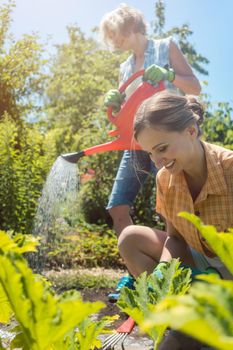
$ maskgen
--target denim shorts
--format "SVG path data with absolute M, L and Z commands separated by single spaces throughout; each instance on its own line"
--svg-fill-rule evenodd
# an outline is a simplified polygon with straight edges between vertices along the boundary
M 191 247 L 191 251 L 192 255 L 195 265 L 199 270 L 203 271 L 207 268 L 209 267 L 213 267 L 219 271 L 223 278 L 224 279 L 226 279 L 233 280 L 233 276 L 229 271 L 223 264 L 219 258 L 217 257 L 212 258 L 208 258 L 208 257 L 192 248 Z
M 154 165 L 149 156 L 146 152 L 142 151 L 124 151 L 113 186 L 112 191 L 110 195 L 108 204 L 107 209 L 117 206 L 122 205 L 127 205 L 132 206 L 137 195 L 141 187 L 145 182 L 150 172 L 156 176 L 157 170 Z

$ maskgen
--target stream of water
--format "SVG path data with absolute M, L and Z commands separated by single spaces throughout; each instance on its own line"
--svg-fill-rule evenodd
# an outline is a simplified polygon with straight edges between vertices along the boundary
M 34 234 L 37 235 L 42 236 L 46 242 L 49 238 L 49 234 L 55 223 L 58 219 L 58 225 L 62 219 L 64 212 L 73 206 L 77 199 L 77 194 L 79 186 L 79 180 L 78 169 L 77 164 L 75 164 L 68 162 L 61 157 L 58 157 L 53 166 L 48 176 L 42 192 L 41 198 L 39 200 L 37 212 L 35 218 L 34 230 Z
M 63 228 L 69 226 L 75 213 L 79 186 L 79 176 L 77 164 L 71 163 L 60 157 L 58 157 L 51 169 L 48 175 L 40 198 L 38 204 L 37 212 L 35 217 L 33 234 L 40 237 L 40 245 L 37 249 L 37 253 L 29 254 L 28 259 L 30 265 L 36 272 L 41 273 L 45 267 L 48 244 L 56 241 L 63 232 Z

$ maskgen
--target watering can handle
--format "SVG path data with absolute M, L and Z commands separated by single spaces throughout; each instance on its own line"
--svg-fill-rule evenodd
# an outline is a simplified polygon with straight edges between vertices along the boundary
M 145 71 L 144 69 L 141 70 L 136 72 L 124 83 L 123 83 L 119 89 L 119 92 L 122 93 L 126 90 L 126 89 L 134 80 L 138 78 L 138 77 L 143 75 Z M 107 110 L 107 114 L 110 121 L 111 122 L 115 121 L 117 117 L 118 116 L 113 116 L 112 111 L 112 106 L 109 106 Z

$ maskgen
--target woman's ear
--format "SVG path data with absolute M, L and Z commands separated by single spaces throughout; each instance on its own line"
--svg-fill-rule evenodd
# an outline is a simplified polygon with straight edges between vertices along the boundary
M 195 125 L 191 125 L 187 128 L 187 132 L 191 137 L 195 137 L 196 138 L 198 134 L 198 131 L 196 126 Z

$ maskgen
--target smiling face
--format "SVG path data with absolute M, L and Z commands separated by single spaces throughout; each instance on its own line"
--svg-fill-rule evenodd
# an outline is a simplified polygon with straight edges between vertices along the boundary
M 164 167 L 173 174 L 176 174 L 182 171 L 182 170 L 187 171 L 195 165 L 192 163 L 192 159 L 195 159 L 195 153 L 197 141 L 196 130 L 195 126 L 191 126 L 180 132 L 173 132 L 151 128 L 143 128 L 138 135 L 137 140 L 140 145 L 150 156 L 155 165 L 159 169 Z

